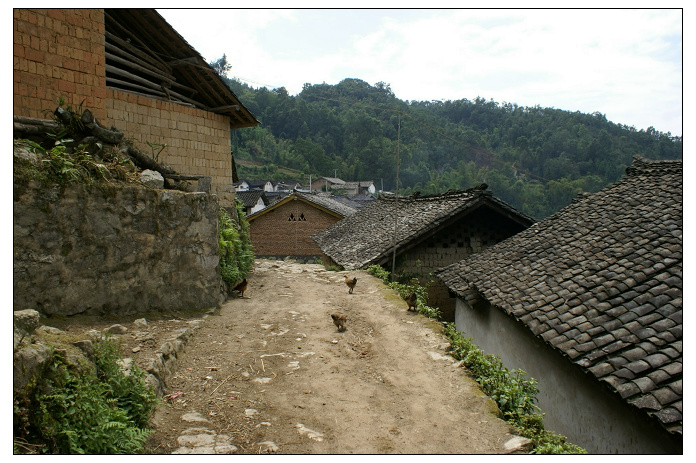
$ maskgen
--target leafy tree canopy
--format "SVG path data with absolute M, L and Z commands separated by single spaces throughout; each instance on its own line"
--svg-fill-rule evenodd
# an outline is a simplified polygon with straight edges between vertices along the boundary
M 239 168 L 240 177 L 279 180 L 294 180 L 306 185 L 310 177 L 339 175 L 345 181 L 371 180 L 388 190 L 396 189 L 397 151 L 399 170 L 399 192 L 406 195 L 419 190 L 423 194 L 441 193 L 449 189 L 465 189 L 485 181 L 496 196 L 531 216 L 541 219 L 569 204 L 579 191 L 594 192 L 621 178 L 635 154 L 654 159 L 682 159 L 682 139 L 649 127 L 645 130 L 608 121 L 602 113 L 588 114 L 538 106 L 528 107 L 481 98 L 446 101 L 402 101 L 396 97 L 387 83 L 381 82 L 371 85 L 359 79 L 347 78 L 335 85 L 306 83 L 298 96 L 290 96 L 285 88 L 253 88 L 237 80 L 225 78 L 231 89 L 260 121 L 259 128 L 235 130 L 234 157 L 277 167 L 273 169 Z M 288 171 L 300 171 L 299 175 L 288 177 Z M 274 173 L 280 178 L 269 178 Z

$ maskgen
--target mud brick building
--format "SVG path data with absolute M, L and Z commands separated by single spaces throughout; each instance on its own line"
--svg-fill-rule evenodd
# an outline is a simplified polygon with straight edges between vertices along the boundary
M 311 235 L 325 229 L 346 217 L 354 214 L 356 210 L 325 195 L 295 192 L 258 212 L 252 214 L 247 217 L 250 227 L 250 235 L 256 257 L 269 257 L 280 258 L 291 257 L 306 261 L 321 257 L 322 251 L 311 238 Z
M 538 404 L 545 414 L 545 427 L 568 437 L 570 441 L 593 453 L 620 454 L 682 454 L 683 402 L 682 366 L 683 314 L 683 170 L 681 161 L 651 161 L 637 157 L 622 180 L 594 194 L 585 194 L 557 213 L 493 247 L 436 273 L 457 296 L 455 325 L 485 351 L 499 356 L 508 369 L 522 369 L 539 382 Z
M 376 263 L 392 271 L 393 250 L 396 245 L 396 263 L 395 274 L 417 278 L 422 286 L 433 280 L 428 289 L 429 304 L 440 308 L 445 320 L 453 321 L 455 300 L 440 281 L 430 276 L 431 272 L 461 260 L 470 255 L 481 251 L 525 229 L 533 223 L 532 219 L 496 198 L 483 185 L 470 190 L 450 192 L 441 195 L 401 197 L 383 196 L 362 208 L 359 212 L 312 236 L 321 249 L 326 264 L 336 264 L 348 269 L 365 268 Z
M 14 41 L 14 92 L 13 115 L 27 118 L 48 119 L 61 98 L 74 109 L 89 109 L 103 126 L 114 126 L 132 140 L 141 151 L 154 154 L 152 145 L 167 145 L 157 159 L 182 175 L 211 177 L 211 192 L 218 194 L 221 203 L 230 203 L 234 198 L 230 130 L 255 126 L 258 122 L 204 59 L 153 9 L 13 9 Z

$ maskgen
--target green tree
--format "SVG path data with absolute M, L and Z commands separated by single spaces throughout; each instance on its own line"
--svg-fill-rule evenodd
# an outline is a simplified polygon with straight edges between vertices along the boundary
M 228 62 L 225 53 L 222 57 L 209 63 L 212 68 L 221 76 L 226 76 L 229 71 L 233 67 Z

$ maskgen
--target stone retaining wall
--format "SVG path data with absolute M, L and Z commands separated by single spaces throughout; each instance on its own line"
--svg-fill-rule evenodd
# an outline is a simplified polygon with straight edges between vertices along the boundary
M 224 299 L 219 269 L 218 218 L 218 203 L 215 197 L 205 193 L 187 193 L 171 190 L 155 190 L 139 186 L 125 186 L 105 193 L 97 189 L 88 192 L 80 185 L 65 188 L 45 187 L 32 182 L 27 185 L 14 185 L 13 235 L 14 241 L 13 310 L 35 309 L 44 315 L 107 314 L 121 315 L 161 310 L 184 310 L 217 307 Z

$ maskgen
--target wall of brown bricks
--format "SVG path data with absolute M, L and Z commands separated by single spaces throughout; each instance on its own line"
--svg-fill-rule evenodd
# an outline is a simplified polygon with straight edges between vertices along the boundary
M 66 104 L 76 108 L 82 103 L 83 108 L 89 108 L 99 120 L 105 117 L 105 101 L 104 14 L 102 9 L 13 9 L 13 45 L 14 49 L 13 70 L 14 99 L 13 103 L 14 115 L 37 118 L 46 118 L 46 111 L 52 112 L 58 105 L 59 97 L 63 96 Z
M 214 193 L 235 192 L 232 186 L 231 145 L 229 122 L 228 117 L 187 106 L 112 89 L 106 89 L 106 117 L 102 123 L 107 126 L 114 126 L 125 133 L 138 149 L 149 154 L 156 154 L 159 149 L 153 150 L 147 143 L 168 145 L 158 156 L 158 161 L 169 166 L 182 175 L 193 175 L 210 176 Z
M 250 235 L 255 254 L 259 257 L 312 256 L 321 256 L 322 252 L 315 242 L 311 239 L 311 235 L 320 231 L 337 222 L 340 218 L 326 212 L 298 199 L 290 201 L 250 220 Z M 297 220 L 302 216 L 307 220 Z M 295 220 L 290 219 L 291 213 Z
M 89 109 L 103 125 L 118 127 L 142 152 L 154 153 L 147 143 L 168 144 L 157 159 L 183 175 L 211 176 L 212 192 L 217 194 L 221 205 L 233 205 L 234 191 L 232 184 L 231 147 L 228 117 L 186 106 L 105 88 L 104 13 L 102 9 L 14 9 L 14 109 L 13 115 L 49 119 L 50 113 L 58 106 L 60 96 L 75 110 Z

